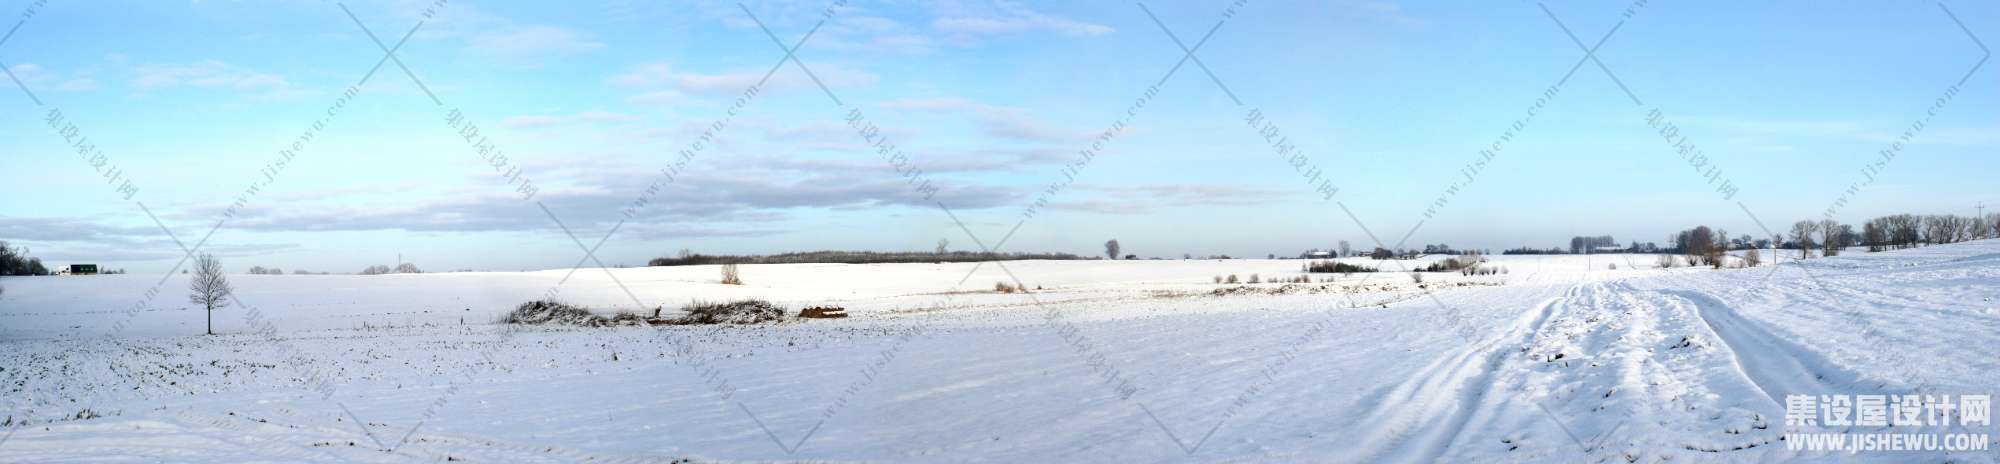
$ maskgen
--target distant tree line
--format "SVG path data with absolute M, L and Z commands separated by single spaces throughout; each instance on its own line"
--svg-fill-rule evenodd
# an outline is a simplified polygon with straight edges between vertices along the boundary
M 1725 256 L 1729 250 L 1748 250 L 1744 257 L 1750 266 L 1755 266 L 1758 261 L 1754 250 L 1766 248 L 1798 249 L 1800 259 L 1811 258 L 1815 250 L 1823 257 L 1837 256 L 1849 247 L 1864 246 L 1873 252 L 1937 244 L 1945 244 L 1992 237 L 2000 228 L 2000 213 L 1982 218 L 1952 215 L 1926 215 L 1898 214 L 1879 217 L 1866 221 L 1858 233 L 1852 224 L 1844 224 L 1832 219 L 1795 221 L 1787 233 L 1767 239 L 1754 239 L 1747 234 L 1731 239 L 1726 231 L 1700 226 L 1678 232 L 1670 237 L 1672 248 L 1666 251 L 1685 256 L 1689 264 L 1722 267 L 1726 262 Z
M 15 248 L 4 241 L 0 241 L 0 275 L 19 276 L 38 276 L 49 275 L 50 271 L 46 268 L 39 258 L 27 256 L 28 250 L 24 248 Z
M 1669 250 L 1664 249 L 1654 242 L 1643 242 L 1633 241 L 1623 247 L 1608 250 L 1604 247 L 1616 247 L 1620 245 L 1610 236 L 1604 236 L 1586 237 L 1582 236 L 1572 237 L 1569 249 L 1555 247 L 1540 249 L 1525 246 L 1501 251 L 1501 255 L 1546 255 L 1640 253 L 1647 254 L 1658 253 Z
M 410 263 L 403 263 L 394 268 L 383 265 L 374 265 L 366 268 L 359 273 L 362 275 L 404 274 L 420 274 L 424 272 Z
M 1613 247 L 1618 245 L 1614 238 L 1608 234 L 1603 236 L 1586 237 L 1582 236 L 1572 237 L 1570 241 L 1570 254 L 1584 254 L 1594 252 L 1597 248 L 1604 247 Z
M 1013 260 L 1079 260 L 1087 258 L 1067 253 L 1002 253 L 959 251 L 938 252 L 930 251 L 890 252 L 855 251 L 831 251 L 795 252 L 770 255 L 708 255 L 682 250 L 677 256 L 654 258 L 648 262 L 648 266 L 666 266 L 744 264 L 841 263 L 843 264 L 975 262 Z
M 1537 249 L 1523 246 L 1518 248 L 1503 250 L 1502 255 L 1554 255 L 1569 254 L 1564 250 L 1559 248 Z
M 1874 218 L 1864 223 L 1856 244 L 1867 246 L 1870 252 L 1908 248 L 1922 245 L 1953 243 L 1972 239 L 1991 238 L 1996 230 L 2000 230 L 2000 214 L 1994 214 L 1984 218 L 1950 215 L 1923 215 L 1900 214 Z

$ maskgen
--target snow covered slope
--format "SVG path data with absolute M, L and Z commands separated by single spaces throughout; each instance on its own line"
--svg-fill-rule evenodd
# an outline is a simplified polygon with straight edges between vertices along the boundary
M 713 267 L 556 271 L 370 276 L 233 276 L 243 299 L 272 324 L 272 333 L 257 333 L 236 307 L 216 313 L 219 336 L 201 337 L 202 312 L 181 303 L 185 279 L 167 278 L 154 304 L 128 312 L 159 276 L 0 278 L 0 381 L 9 411 L 0 462 L 140 461 L 489 462 L 841 461 L 1424 462 L 1996 461 L 1994 452 L 1819 454 L 1786 451 L 1783 396 L 1812 393 L 1999 393 L 2000 241 L 1982 241 L 1735 270 L 1657 269 L 1651 256 L 1493 256 L 1503 275 L 1426 274 L 1421 287 L 1405 272 L 1358 274 L 1310 284 L 1214 284 L 1214 276 L 1299 276 L 1297 260 L 1157 261 L 1032 261 L 982 265 L 960 264 L 743 266 L 744 286 L 718 285 Z M 506 330 L 490 321 L 552 287 L 566 300 L 605 312 L 754 296 L 790 305 L 841 304 L 854 317 L 757 326 Z M 1011 274 L 1039 292 L 992 293 Z

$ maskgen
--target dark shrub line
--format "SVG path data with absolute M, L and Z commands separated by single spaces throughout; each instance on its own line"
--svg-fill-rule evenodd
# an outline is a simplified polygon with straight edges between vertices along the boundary
M 1344 273 L 1367 272 L 1377 272 L 1376 268 L 1354 265 L 1337 261 L 1327 260 L 1308 263 L 1304 266 L 1304 270 L 1309 273 Z
M 681 307 L 682 315 L 675 317 L 662 317 L 660 308 L 655 308 L 652 317 L 647 317 L 628 312 L 621 312 L 611 317 L 598 316 L 583 308 L 554 301 L 540 300 L 524 303 L 508 313 L 502 321 L 507 324 L 534 325 L 562 325 L 588 327 L 727 324 L 744 325 L 786 321 L 789 315 L 786 309 L 759 298 L 725 302 L 695 301 Z M 837 308 L 812 308 L 824 313 L 838 313 L 837 317 L 845 317 L 844 311 Z
M 1015 260 L 1073 260 L 1090 259 L 1067 253 L 999 253 L 956 251 L 941 253 L 930 251 L 908 252 L 828 251 L 786 253 L 771 255 L 706 255 L 685 252 L 677 256 L 654 258 L 648 262 L 648 266 L 676 266 L 697 265 L 833 263 L 846 264 L 976 262 Z

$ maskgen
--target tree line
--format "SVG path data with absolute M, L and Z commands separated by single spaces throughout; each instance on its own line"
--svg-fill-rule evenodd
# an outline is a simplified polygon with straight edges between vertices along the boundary
M 24 248 L 16 248 L 4 241 L 0 241 L 0 275 L 17 276 L 36 276 L 49 275 L 50 271 L 46 268 L 39 258 L 27 256 L 29 251 Z
M 696 253 L 683 249 L 676 256 L 654 258 L 648 262 L 648 266 L 665 266 L 750 264 L 840 263 L 845 264 L 974 262 L 1014 260 L 1078 260 L 1087 258 L 1067 253 L 1006 253 L 955 251 L 934 252 L 930 251 L 889 252 L 853 251 L 831 251 L 795 252 L 770 255 L 708 255 Z
M 1859 244 L 1867 246 L 1870 252 L 1914 247 L 1923 244 L 1938 244 L 1992 237 L 1995 231 L 2000 231 L 2000 212 L 1983 218 L 1949 215 L 1926 215 L 1922 216 L 1903 214 L 1878 217 L 1865 222 L 1859 237 Z
M 1860 224 L 1860 228 L 1831 219 L 1797 221 L 1789 230 L 1767 238 L 1758 238 L 1745 234 L 1732 237 L 1726 230 L 1701 226 L 1679 231 L 1669 235 L 1665 246 L 1649 242 L 1633 242 L 1620 250 L 1604 250 L 1603 247 L 1614 247 L 1619 244 L 1609 235 L 1572 237 L 1568 249 L 1555 247 L 1543 249 L 1525 247 L 1503 250 L 1502 255 L 1550 255 L 1604 253 L 1654 253 L 1682 256 L 1689 265 L 1724 266 L 1726 253 L 1733 250 L 1781 249 L 1798 250 L 1800 258 L 1810 258 L 1816 250 L 1819 256 L 1836 256 L 1848 248 L 1863 247 L 1872 252 L 2000 237 L 2000 212 L 1983 216 L 1895 214 L 1874 218 Z M 1756 260 L 1746 253 L 1745 261 Z
M 1731 239 L 1726 231 L 1700 226 L 1678 232 L 1670 237 L 1674 253 L 1687 256 L 1691 264 L 1722 266 L 1723 254 L 1730 250 L 1755 250 L 1764 248 L 1798 250 L 1800 260 L 1812 257 L 1815 250 L 1822 257 L 1837 256 L 1848 248 L 1864 246 L 1871 252 L 1908 248 L 1926 245 L 1946 244 L 1993 237 L 2000 228 L 2000 213 L 1981 218 L 1968 216 L 1896 214 L 1874 218 L 1864 222 L 1857 233 L 1853 224 L 1845 224 L 1833 219 L 1803 220 L 1793 223 L 1788 232 L 1766 239 L 1754 239 L 1747 234 Z

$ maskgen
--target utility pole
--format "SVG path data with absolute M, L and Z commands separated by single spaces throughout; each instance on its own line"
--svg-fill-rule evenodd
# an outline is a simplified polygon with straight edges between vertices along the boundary
M 1984 211 L 1984 204 L 1982 200 L 1976 207 L 1977 212 L 1978 211 L 1977 215 L 1974 220 L 1982 223 L 1987 221 Z M 2000 231 L 1991 231 L 1996 235 L 2000 235 Z M 1991 227 L 1987 228 L 1991 230 Z M 1985 238 L 1984 236 L 1979 238 Z

